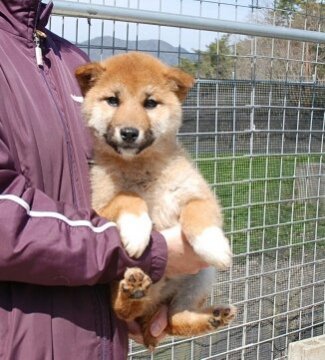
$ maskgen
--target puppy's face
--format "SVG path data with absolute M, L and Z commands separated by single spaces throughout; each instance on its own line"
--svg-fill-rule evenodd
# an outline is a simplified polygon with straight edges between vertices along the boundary
M 130 53 L 113 57 L 103 62 L 87 64 L 77 69 L 76 75 L 84 97 L 83 111 L 89 126 L 94 129 L 96 135 L 107 147 L 107 151 L 126 157 L 134 156 L 167 142 L 172 136 L 174 139 L 181 124 L 181 103 L 185 98 L 189 88 L 193 85 L 193 78 L 178 69 L 170 68 L 151 56 L 139 53 Z

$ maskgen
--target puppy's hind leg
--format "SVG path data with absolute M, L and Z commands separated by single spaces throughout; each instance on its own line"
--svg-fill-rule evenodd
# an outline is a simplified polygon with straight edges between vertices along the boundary
M 185 310 L 174 314 L 170 316 L 168 323 L 167 333 L 171 335 L 184 336 L 195 336 L 214 331 L 220 327 L 228 325 L 235 317 L 236 313 L 236 308 L 231 305 L 217 305 L 213 307 L 205 309 L 193 311 L 189 310 Z

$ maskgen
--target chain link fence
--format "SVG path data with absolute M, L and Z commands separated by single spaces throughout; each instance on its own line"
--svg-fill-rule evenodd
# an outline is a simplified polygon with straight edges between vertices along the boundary
M 55 14 L 51 21 L 51 30 L 75 43 L 95 60 L 130 50 L 149 52 L 172 65 L 181 67 L 198 78 L 184 105 L 184 122 L 179 138 L 220 199 L 224 209 L 225 228 L 234 252 L 234 263 L 230 270 L 219 273 L 208 301 L 213 304 L 230 302 L 238 306 L 238 317 L 230 327 L 208 335 L 188 339 L 166 338 L 153 354 L 131 341 L 129 347 L 129 359 L 182 360 L 216 359 L 221 360 L 271 360 L 288 359 L 288 343 L 325 333 L 325 164 L 324 160 L 325 112 L 325 38 L 320 38 L 325 29 L 325 5 L 323 1 L 203 0 L 114 0 L 86 1 L 70 2 L 75 10 L 81 5 L 88 4 L 90 8 L 73 17 L 70 12 L 65 17 L 61 1 L 55 1 Z M 199 30 L 199 25 L 191 27 L 136 22 L 132 17 L 136 10 L 149 11 L 148 15 L 169 13 L 200 19 L 227 20 L 229 27 L 226 32 Z M 130 10 L 129 18 L 104 15 L 96 11 L 108 7 Z M 312 37 L 309 42 L 297 39 L 295 29 L 301 29 Z M 284 28 L 283 34 L 274 36 L 275 26 Z M 249 33 L 248 25 L 256 25 L 256 35 Z M 90 11 L 92 6 L 100 6 L 94 11 Z M 265 35 L 259 36 L 261 27 Z M 237 25 L 244 31 L 239 33 Z

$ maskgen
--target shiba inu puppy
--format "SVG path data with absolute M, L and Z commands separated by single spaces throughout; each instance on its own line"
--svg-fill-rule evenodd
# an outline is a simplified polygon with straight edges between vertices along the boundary
M 85 64 L 76 70 L 76 76 L 84 96 L 83 111 L 87 124 L 92 130 L 95 141 L 95 163 L 91 172 L 93 208 L 100 214 L 115 222 L 118 226 L 124 247 L 131 257 L 140 257 L 148 244 L 152 229 L 161 230 L 180 224 L 184 235 L 195 251 L 211 267 L 203 270 L 197 274 L 163 279 L 154 285 L 141 269 L 131 268 L 126 271 L 123 279 L 116 287 L 113 298 L 113 306 L 118 316 L 127 321 L 137 319 L 142 326 L 146 345 L 153 348 L 157 341 L 149 334 L 148 323 L 163 302 L 169 306 L 168 333 L 172 335 L 189 336 L 205 333 L 227 324 L 234 318 L 236 309 L 230 305 L 202 309 L 201 306 L 215 279 L 215 267 L 224 269 L 230 266 L 232 256 L 228 241 L 223 233 L 221 209 L 205 180 L 197 171 L 175 137 L 182 123 L 181 103 L 194 83 L 193 78 L 179 69 L 170 67 L 151 56 L 135 52 L 112 57 L 102 62 Z

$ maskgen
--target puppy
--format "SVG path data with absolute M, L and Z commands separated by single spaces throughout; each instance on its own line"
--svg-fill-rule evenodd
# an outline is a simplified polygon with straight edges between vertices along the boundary
M 95 164 L 91 171 L 93 208 L 100 214 L 117 223 L 125 250 L 132 257 L 139 258 L 148 244 L 153 227 L 159 231 L 180 224 L 184 235 L 195 251 L 204 261 L 212 266 L 196 274 L 163 279 L 156 284 L 139 268 L 128 268 L 122 280 L 116 285 L 113 296 L 113 307 L 119 317 L 127 321 L 137 319 L 142 327 L 145 345 L 152 348 L 157 342 L 149 333 L 149 322 L 161 304 L 168 304 L 169 314 L 167 331 L 170 335 L 191 336 L 213 331 L 219 327 L 227 324 L 235 317 L 236 307 L 219 305 L 209 308 L 200 308 L 215 279 L 215 266 L 224 269 L 230 266 L 232 256 L 228 241 L 223 233 L 221 209 L 205 180 L 197 171 L 175 137 L 182 123 L 181 104 L 194 82 L 193 78 L 179 69 L 169 67 L 153 57 L 140 53 L 129 53 L 112 57 L 102 62 L 85 64 L 75 71 L 84 98 L 83 114 L 94 135 L 95 143 Z

